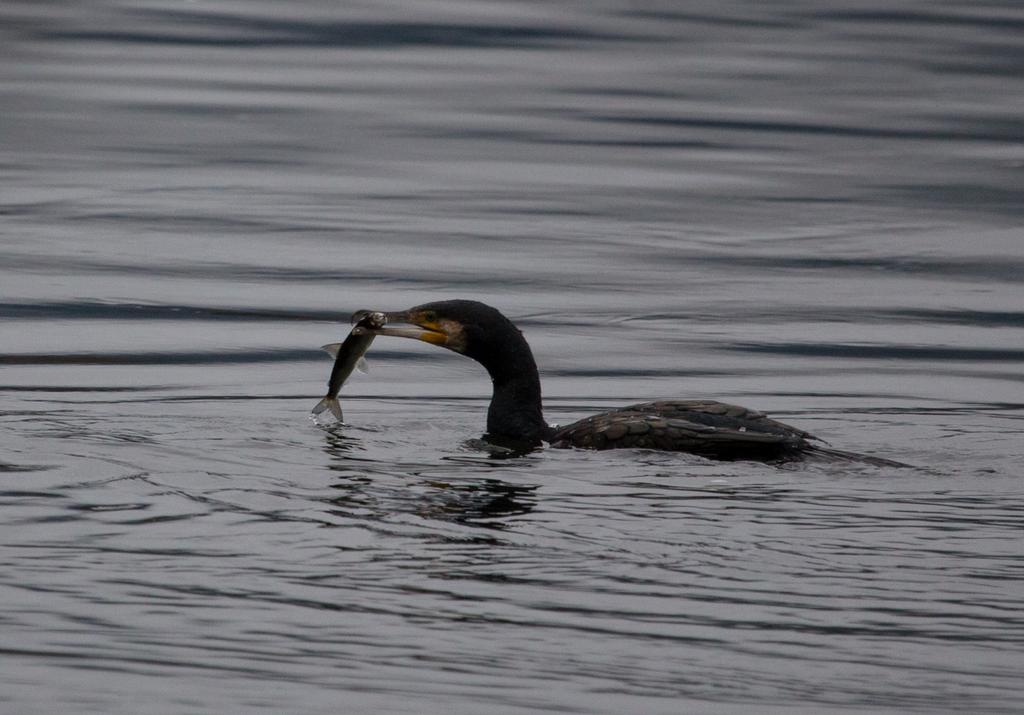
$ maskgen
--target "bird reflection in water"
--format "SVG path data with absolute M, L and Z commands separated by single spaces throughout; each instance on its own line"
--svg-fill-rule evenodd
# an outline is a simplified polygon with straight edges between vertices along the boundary
M 430 480 L 425 483 L 433 489 L 417 511 L 421 517 L 498 529 L 505 529 L 509 524 L 501 520 L 508 517 L 523 515 L 532 511 L 536 504 L 536 486 L 513 485 L 496 479 L 486 478 L 478 482 L 457 482 Z
M 419 465 L 402 471 L 399 481 L 393 464 L 387 465 L 358 455 L 363 447 L 362 439 L 338 429 L 324 429 L 325 439 L 324 450 L 330 458 L 329 468 L 339 477 L 330 487 L 338 492 L 324 500 L 331 505 L 331 515 L 347 519 L 383 519 L 398 513 L 412 513 L 423 518 L 496 529 L 507 528 L 506 518 L 527 514 L 536 506 L 536 485 L 512 484 L 479 472 L 507 468 L 503 461 L 512 456 L 501 450 L 488 450 L 487 455 L 457 455 L 443 458 L 444 465 Z

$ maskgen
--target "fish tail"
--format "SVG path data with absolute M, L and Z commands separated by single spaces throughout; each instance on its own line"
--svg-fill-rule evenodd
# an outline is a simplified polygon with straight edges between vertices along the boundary
M 312 409 L 312 415 L 317 415 L 329 409 L 332 414 L 339 422 L 343 420 L 343 413 L 338 399 L 334 397 L 326 396 Z

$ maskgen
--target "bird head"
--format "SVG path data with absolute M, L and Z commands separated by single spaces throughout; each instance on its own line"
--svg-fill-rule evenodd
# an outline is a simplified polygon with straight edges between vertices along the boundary
M 483 303 L 467 300 L 448 300 L 428 303 L 398 312 L 383 312 L 384 323 L 381 327 L 371 325 L 357 329 L 374 335 L 410 338 L 443 347 L 471 358 L 484 365 L 493 376 L 501 371 L 522 352 L 526 343 L 519 330 L 498 310 Z M 368 315 L 370 311 L 358 311 L 352 319 L 356 322 Z M 530 353 L 527 345 L 525 352 Z

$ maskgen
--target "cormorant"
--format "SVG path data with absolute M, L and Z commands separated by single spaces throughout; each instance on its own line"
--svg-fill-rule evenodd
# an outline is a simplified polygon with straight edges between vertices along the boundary
M 589 417 L 564 426 L 550 426 L 543 418 L 540 378 L 532 352 L 520 330 L 496 308 L 472 300 L 448 300 L 428 303 L 400 312 L 384 313 L 387 323 L 381 327 L 359 329 L 376 335 L 412 338 L 449 349 L 478 361 L 488 372 L 493 382 L 493 395 L 488 411 L 486 440 L 501 444 L 532 448 L 547 442 L 556 447 L 576 447 L 598 449 L 638 447 L 686 452 L 717 459 L 753 459 L 780 462 L 810 452 L 826 453 L 834 456 L 857 457 L 811 444 L 814 436 L 747 408 L 706 400 L 663 400 L 637 404 Z M 359 311 L 353 320 L 365 316 L 369 311 Z

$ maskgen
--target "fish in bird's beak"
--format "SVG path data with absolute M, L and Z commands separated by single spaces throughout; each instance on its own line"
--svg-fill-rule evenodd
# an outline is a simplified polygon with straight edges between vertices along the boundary
M 353 323 L 358 322 L 370 313 L 376 313 L 383 318 L 375 321 L 374 327 L 364 327 L 355 329 L 379 336 L 388 336 L 410 338 L 447 348 L 460 353 L 465 343 L 462 327 L 458 322 L 438 317 L 432 310 L 413 309 L 399 312 L 357 311 L 353 316 Z

